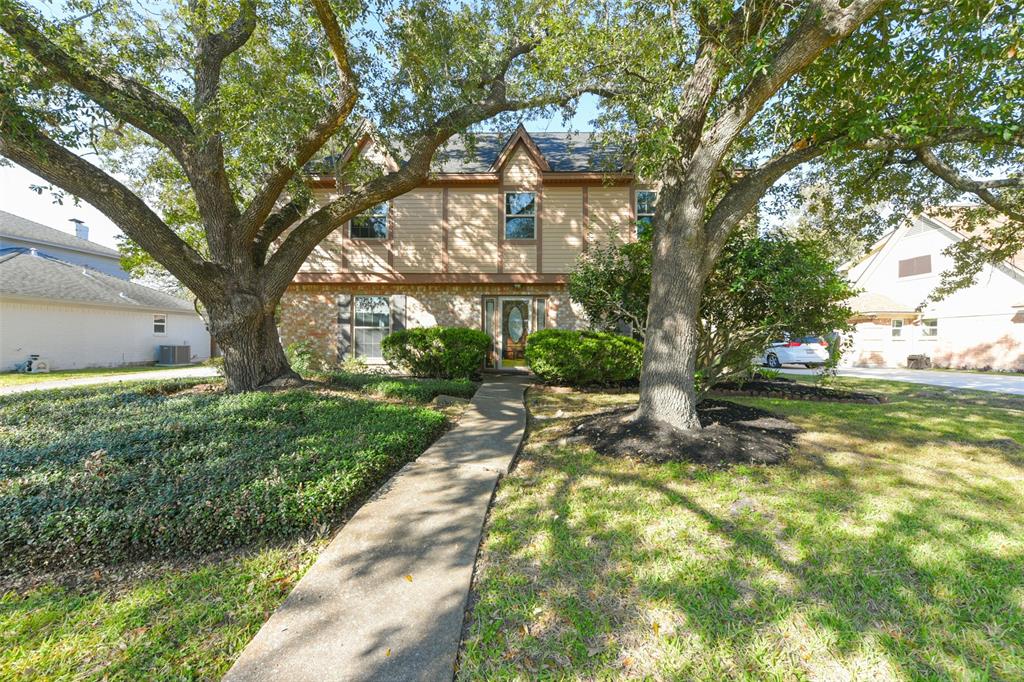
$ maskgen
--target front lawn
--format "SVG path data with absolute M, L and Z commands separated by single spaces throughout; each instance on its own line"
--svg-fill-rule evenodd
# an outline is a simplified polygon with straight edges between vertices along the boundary
M 52 371 L 48 373 L 41 373 L 37 374 L 31 373 L 6 372 L 0 373 L 0 388 L 46 382 L 91 377 L 98 377 L 160 371 L 165 371 L 173 368 L 149 366 L 132 366 L 130 367 L 77 369 Z
M 77 678 L 170 679 L 219 677 L 316 556 L 331 529 L 393 472 L 424 450 L 446 427 L 445 414 L 409 402 L 370 400 L 363 395 L 324 388 L 228 395 L 197 380 L 44 391 L 0 397 L 0 655 L 0 679 Z
M 531 432 L 517 468 L 499 485 L 474 583 L 476 601 L 460 657 L 459 679 L 562 679 L 783 680 L 1024 679 L 1024 398 L 885 382 L 843 379 L 839 385 L 887 393 L 892 402 L 878 406 L 746 398 L 734 400 L 785 415 L 804 430 L 788 463 L 772 466 L 746 465 L 713 468 L 680 462 L 648 464 L 599 456 L 586 447 L 559 442 L 582 415 L 635 401 L 635 394 L 585 393 L 530 389 Z

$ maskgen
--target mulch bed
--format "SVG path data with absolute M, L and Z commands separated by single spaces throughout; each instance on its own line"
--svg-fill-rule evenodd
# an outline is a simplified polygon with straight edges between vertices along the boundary
M 875 394 L 828 388 L 816 385 L 795 382 L 791 380 L 781 379 L 777 380 L 755 380 L 743 382 L 725 382 L 714 387 L 711 393 L 722 395 L 778 398 L 786 399 L 871 404 L 878 404 L 889 401 L 885 396 Z
M 698 416 L 704 428 L 694 432 L 680 431 L 660 422 L 648 420 L 623 420 L 635 409 L 630 407 L 602 413 L 575 426 L 568 441 L 585 444 L 604 455 L 636 458 L 652 462 L 687 461 L 711 465 L 750 463 L 776 464 L 786 460 L 799 428 L 790 422 L 763 410 L 726 401 L 706 399 L 698 406 Z

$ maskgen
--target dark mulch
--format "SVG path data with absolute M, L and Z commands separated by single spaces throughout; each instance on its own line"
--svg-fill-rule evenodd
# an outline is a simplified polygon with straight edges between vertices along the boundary
M 572 442 L 585 443 L 603 455 L 630 457 L 656 462 L 676 460 L 712 465 L 755 462 L 769 464 L 780 463 L 786 459 L 799 428 L 790 422 L 763 410 L 722 400 L 705 399 L 698 408 L 698 415 L 703 428 L 696 432 L 679 431 L 665 424 L 649 420 L 624 420 L 634 408 L 624 408 L 602 413 L 577 425 L 568 439 Z
M 813 384 L 799 383 L 784 378 L 774 380 L 754 380 L 742 382 L 724 382 L 715 386 L 711 392 L 723 395 L 738 395 L 803 400 L 856 403 L 877 404 L 888 401 L 886 397 L 877 394 L 829 388 Z

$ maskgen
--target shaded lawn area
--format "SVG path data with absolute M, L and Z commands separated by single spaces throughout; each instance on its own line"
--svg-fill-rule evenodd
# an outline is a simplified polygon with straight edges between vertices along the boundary
M 6 372 L 0 373 L 0 388 L 44 382 L 89 377 L 98 377 L 110 375 L 118 375 L 132 373 L 141 373 L 157 371 L 164 371 L 174 368 L 168 367 L 142 366 L 140 367 L 96 368 L 69 370 L 61 370 L 37 374 L 29 374 L 14 372 Z
M 309 565 L 339 522 L 395 471 L 422 451 L 446 429 L 447 415 L 411 402 L 369 400 L 357 393 L 322 389 L 228 395 L 194 380 L 56 390 L 0 397 L 0 679 L 152 679 L 219 678 Z
M 530 389 L 531 432 L 517 469 L 500 484 L 477 569 L 472 616 L 462 648 L 458 679 L 479 679 L 865 679 L 1024 680 L 1024 398 L 869 380 L 841 379 L 840 386 L 887 393 L 889 404 L 869 405 L 740 398 L 734 400 L 783 414 L 804 429 L 789 462 L 775 466 L 742 465 L 716 469 L 678 462 L 655 465 L 602 457 L 584 447 L 560 445 L 559 441 L 583 414 L 635 401 L 635 394 L 569 393 Z

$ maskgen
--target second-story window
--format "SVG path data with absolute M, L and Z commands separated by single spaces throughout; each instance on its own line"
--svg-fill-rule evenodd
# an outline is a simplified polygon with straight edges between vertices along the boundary
M 639 237 L 650 233 L 653 227 L 654 212 L 657 199 L 657 192 L 649 190 L 641 190 L 636 192 L 636 226 L 637 236 Z
M 350 237 L 357 239 L 386 239 L 388 235 L 388 204 L 384 202 L 371 208 L 352 219 L 350 226 Z
M 536 198 L 534 192 L 506 192 L 505 197 L 505 239 L 534 239 L 536 235 Z

